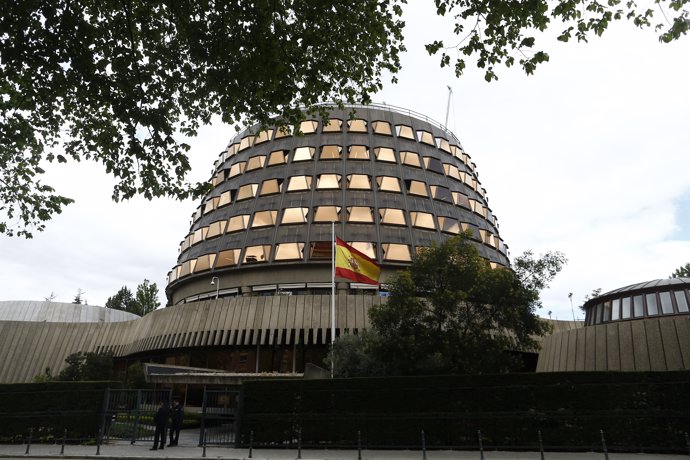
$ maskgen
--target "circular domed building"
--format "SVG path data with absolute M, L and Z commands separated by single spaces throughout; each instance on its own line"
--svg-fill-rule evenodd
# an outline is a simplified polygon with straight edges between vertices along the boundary
M 166 292 L 171 305 L 218 297 L 284 294 L 329 294 L 331 282 L 332 221 L 337 236 L 382 265 L 381 283 L 394 271 L 409 264 L 416 250 L 466 230 L 471 232 L 481 255 L 495 265 L 509 265 L 507 248 L 499 235 L 496 219 L 489 208 L 485 190 L 481 187 L 475 166 L 455 136 L 439 124 L 419 114 L 386 106 L 331 108 L 328 120 L 309 119 L 301 123 L 298 134 L 284 127 L 273 126 L 261 131 L 255 126 L 237 135 L 219 156 L 212 179 L 213 189 L 202 201 L 193 216 L 189 231 L 180 245 L 178 261 L 170 273 Z M 339 292 L 358 293 L 372 286 L 355 283 L 338 283 Z
M 612 290 L 588 300 L 583 306 L 586 316 L 583 328 L 556 332 L 544 338 L 537 366 L 537 371 L 660 371 L 690 369 L 690 278 L 670 278 L 639 283 Z

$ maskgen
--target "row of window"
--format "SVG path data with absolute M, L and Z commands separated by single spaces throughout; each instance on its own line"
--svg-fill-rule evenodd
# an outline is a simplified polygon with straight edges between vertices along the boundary
M 424 130 L 414 130 L 410 125 L 398 124 L 393 127 L 389 122 L 380 120 L 371 122 L 373 134 L 392 136 L 394 130 L 397 137 L 420 142 L 437 148 L 457 157 L 474 171 L 475 167 L 470 158 L 460 147 L 450 144 L 447 139 L 440 137 L 434 137 L 431 132 Z M 254 146 L 276 139 L 292 136 L 292 130 L 289 126 L 261 131 L 254 135 L 252 134 L 245 136 L 240 140 L 231 144 L 220 156 L 215 165 L 217 167 L 236 154 Z M 331 118 L 322 127 L 322 133 L 342 133 L 343 127 L 347 127 L 347 132 L 358 133 L 369 133 L 368 120 L 360 119 L 347 120 L 345 124 L 341 119 Z M 312 134 L 318 131 L 319 122 L 315 120 L 308 120 L 301 123 L 300 130 L 305 135 Z
M 483 196 L 485 192 L 475 177 L 471 174 L 461 170 L 453 164 L 443 163 L 437 158 L 425 156 L 421 158 L 417 152 L 407 151 L 399 151 L 400 164 L 412 167 L 420 168 L 424 167 L 428 171 L 447 176 L 465 184 Z M 227 180 L 248 172 L 267 167 L 287 164 L 290 151 L 284 150 L 276 150 L 267 155 L 257 155 L 246 160 L 235 163 L 228 168 L 220 170 L 211 180 L 213 187 L 217 186 Z M 342 158 L 343 150 L 342 146 L 336 145 L 325 145 L 320 148 L 319 160 L 337 160 Z M 296 148 L 292 154 L 291 163 L 313 160 L 316 151 L 315 147 L 305 146 Z M 386 147 L 376 147 L 374 151 L 377 161 L 397 163 L 397 154 L 393 149 Z M 369 148 L 362 145 L 352 145 L 348 147 L 347 159 L 364 160 L 369 159 Z
M 344 182 L 341 174 L 322 174 L 315 176 L 292 176 L 285 179 L 267 179 L 262 182 L 242 185 L 237 189 L 228 190 L 215 197 L 209 197 L 204 204 L 200 206 L 192 217 L 192 224 L 198 221 L 201 217 L 227 205 L 258 197 L 275 195 L 280 193 L 307 192 L 314 190 L 340 190 L 344 187 L 349 190 L 373 191 L 373 177 L 365 174 L 354 174 L 346 175 Z M 381 192 L 402 193 L 403 185 L 407 195 L 431 198 L 468 209 L 483 217 L 497 227 L 497 220 L 490 210 L 481 201 L 473 199 L 464 194 L 439 185 L 428 185 L 422 181 L 408 179 L 403 181 L 393 176 L 375 176 L 376 190 Z
M 308 223 L 310 210 L 308 207 L 294 207 L 283 209 L 279 219 L 279 210 L 267 210 L 254 212 L 252 219 L 250 214 L 237 215 L 225 220 L 217 221 L 196 230 L 188 235 L 180 245 L 180 253 L 193 246 L 203 241 L 223 235 L 254 228 L 260 228 L 278 225 L 303 224 Z M 438 230 L 450 234 L 457 234 L 472 228 L 469 223 L 461 222 L 454 218 L 443 216 L 436 218 L 430 213 L 414 211 L 407 212 L 401 209 L 391 208 L 378 208 L 378 222 L 382 225 L 409 226 L 431 230 Z M 346 221 L 350 223 L 374 223 L 376 211 L 373 207 L 359 206 L 344 207 Z M 339 206 L 316 206 L 313 213 L 312 222 L 319 223 L 341 222 L 343 208 Z M 478 238 L 484 243 L 504 253 L 506 249 L 501 239 L 487 230 L 480 229 Z
M 686 290 L 673 290 L 675 291 L 657 292 L 637 295 L 609 300 L 595 305 L 588 310 L 586 324 L 591 325 L 634 318 L 651 317 L 661 315 L 670 315 L 689 312 L 689 304 Z
M 323 261 L 332 259 L 332 241 L 320 241 L 312 242 L 308 245 L 302 242 L 279 243 L 275 245 L 273 255 L 271 245 L 259 245 L 227 250 L 212 254 L 208 254 L 187 261 L 173 268 L 168 277 L 168 284 L 189 275 L 210 270 L 236 266 L 240 264 L 247 265 L 265 263 L 272 259 L 275 262 L 304 260 L 306 249 L 309 260 Z M 393 262 L 411 262 L 411 256 L 410 245 L 393 243 L 381 243 L 382 261 Z M 365 242 L 347 242 L 352 246 L 373 259 L 377 258 L 377 243 Z M 499 264 L 491 263 L 492 268 L 496 268 Z

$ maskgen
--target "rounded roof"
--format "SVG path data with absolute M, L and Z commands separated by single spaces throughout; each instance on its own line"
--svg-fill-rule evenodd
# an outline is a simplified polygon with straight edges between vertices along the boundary
M 587 303 L 591 302 L 596 299 L 600 299 L 604 297 L 612 296 L 616 296 L 620 294 L 624 294 L 631 293 L 635 291 L 658 290 L 658 288 L 671 287 L 686 287 L 690 286 L 690 278 L 668 278 L 664 279 L 660 279 L 638 283 L 615 289 L 599 295 L 595 298 L 589 300 Z
M 214 188 L 202 200 L 193 216 L 188 234 L 180 245 L 177 263 L 170 272 L 167 293 L 172 304 L 216 295 L 216 287 L 219 294 L 284 287 L 303 288 L 330 281 L 331 222 L 335 221 L 336 235 L 378 261 L 383 267 L 382 280 L 390 272 L 408 264 L 416 250 L 464 231 L 469 231 L 481 255 L 495 265 L 509 265 L 507 247 L 499 235 L 497 220 L 489 207 L 486 192 L 480 184 L 476 167 L 457 139 L 442 126 L 420 114 L 389 107 L 373 105 L 330 109 L 329 120 L 308 119 L 301 124 L 299 136 L 284 127 L 273 126 L 263 130 L 255 126 L 237 135 L 216 161 L 211 182 Z
M 0 301 L 0 321 L 19 321 L 60 323 L 84 323 L 107 322 L 120 322 L 138 319 L 138 315 L 129 312 L 96 306 L 48 301 Z

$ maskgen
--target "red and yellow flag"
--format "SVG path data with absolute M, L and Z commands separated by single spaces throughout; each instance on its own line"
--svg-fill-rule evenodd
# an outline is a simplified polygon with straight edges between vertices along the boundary
M 336 257 L 335 261 L 336 271 L 336 276 L 356 281 L 361 283 L 377 285 L 381 270 L 380 265 L 370 258 L 356 249 L 349 245 L 339 238 L 336 237 Z

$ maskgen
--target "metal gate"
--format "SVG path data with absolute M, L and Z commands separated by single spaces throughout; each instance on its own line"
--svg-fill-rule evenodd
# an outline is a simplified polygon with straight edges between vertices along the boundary
M 151 390 L 135 389 L 131 390 L 107 389 L 104 402 L 102 432 L 105 439 L 128 440 L 133 444 L 137 441 L 153 441 L 155 426 L 153 422 L 153 417 L 158 408 L 160 401 L 165 401 L 169 406 L 171 402 L 172 389 L 160 390 Z
M 203 445 L 204 441 L 208 445 L 225 445 L 234 444 L 237 424 L 237 420 L 239 396 L 239 390 L 213 390 L 205 389 L 203 399 L 200 436 L 199 437 L 199 446 Z

